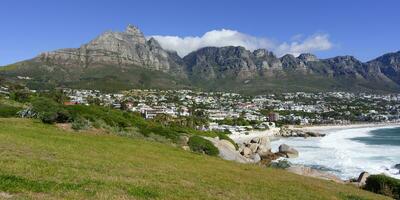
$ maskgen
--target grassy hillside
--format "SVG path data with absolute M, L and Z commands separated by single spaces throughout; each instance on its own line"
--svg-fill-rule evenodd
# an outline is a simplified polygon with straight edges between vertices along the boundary
M 102 134 L 64 131 L 54 126 L 31 120 L 17 119 L 0 119 L 0 193 L 4 198 L 6 192 L 16 199 L 58 199 L 62 198 L 71 199 L 286 199 L 351 199 L 355 200 L 374 199 L 384 199 L 386 198 L 346 185 L 341 185 L 331 182 L 294 175 L 281 170 L 261 168 L 257 166 L 238 164 L 226 161 L 213 157 L 195 154 L 167 145 L 141 140 Z

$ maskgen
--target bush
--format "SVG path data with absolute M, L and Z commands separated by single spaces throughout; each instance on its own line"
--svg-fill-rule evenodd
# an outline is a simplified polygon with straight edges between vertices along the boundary
M 82 118 L 79 118 L 75 119 L 72 123 L 72 129 L 77 130 L 85 130 L 89 128 L 90 128 L 90 122 L 86 119 Z
M 11 117 L 16 117 L 18 112 L 20 112 L 18 111 L 22 109 L 21 108 L 8 105 L 0 104 L 0 117 L 6 117 L 4 118 Z
M 40 97 L 32 100 L 31 105 L 32 103 L 32 109 L 33 111 L 39 119 L 41 119 L 43 123 L 49 123 L 47 124 L 58 123 L 64 123 L 69 121 L 70 120 L 70 116 L 69 112 L 62 107 L 63 106 L 50 99 L 42 97 Z
M 365 189 L 372 192 L 385 195 L 391 197 L 395 199 L 400 199 L 400 180 L 383 175 L 372 175 L 367 178 L 365 187 L 363 188 Z
M 193 136 L 189 138 L 188 145 L 192 151 L 202 153 L 204 153 L 208 155 L 215 156 L 219 154 L 219 150 L 209 141 L 199 136 Z

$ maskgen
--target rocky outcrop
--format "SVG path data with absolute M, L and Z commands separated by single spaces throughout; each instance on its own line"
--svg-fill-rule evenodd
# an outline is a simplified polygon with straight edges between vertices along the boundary
M 270 141 L 268 137 L 264 136 L 265 137 L 256 137 L 249 140 L 241 143 L 239 145 L 239 152 L 245 157 L 252 158 L 256 158 L 260 160 L 271 152 L 271 148 Z
M 236 161 L 234 162 L 245 163 L 251 163 L 255 162 L 254 159 L 250 158 L 251 157 L 246 157 L 240 154 L 236 149 L 234 145 L 230 142 L 226 140 L 221 140 L 217 137 L 213 138 L 209 137 L 203 137 L 206 139 L 212 142 L 214 146 L 218 148 L 219 152 L 219 157 L 220 157 L 225 160 Z
M 295 149 L 294 148 L 289 146 L 290 145 L 283 144 L 279 146 L 279 153 L 283 154 L 288 158 L 295 158 L 299 156 L 299 152 Z
M 279 132 L 278 132 L 276 136 L 287 137 L 323 137 L 326 135 L 321 133 L 308 131 L 297 129 L 281 128 Z
M 358 186 L 362 187 L 363 186 L 366 184 L 367 178 L 371 175 L 367 172 L 362 172 L 359 176 L 357 180 Z
M 399 170 L 398 174 L 399 173 L 400 175 L 400 164 L 396 164 L 395 166 L 394 164 L 394 168 Z
M 298 166 L 291 166 L 288 168 L 286 170 L 292 173 L 298 174 L 299 175 L 312 177 L 321 179 L 334 181 L 338 183 L 343 183 L 343 181 L 341 179 L 334 175 L 329 173 L 320 171 L 309 167 L 297 165 Z
M 183 71 L 183 62 L 176 57 L 176 53 L 164 50 L 154 38 L 147 40 L 144 35 L 136 26 L 128 25 L 125 32 L 115 32 L 109 31 L 102 34 L 88 43 L 76 49 L 64 49 L 43 53 L 35 59 L 47 63 L 75 67 L 92 67 L 98 65 L 103 65 L 126 66 L 133 65 L 148 68 L 146 69 L 158 70 L 166 72 L 174 71 L 173 72 Z

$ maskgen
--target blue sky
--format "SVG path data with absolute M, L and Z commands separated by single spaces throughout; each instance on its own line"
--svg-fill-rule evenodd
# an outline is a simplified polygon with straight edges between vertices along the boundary
M 197 36 L 201 40 L 204 33 L 215 30 L 218 35 L 223 28 L 233 31 L 241 36 L 253 38 L 257 45 L 270 47 L 272 51 L 291 52 L 290 46 L 299 47 L 309 46 L 305 41 L 310 40 L 315 44 L 321 40 L 313 40 L 317 36 L 323 36 L 323 42 L 329 42 L 325 46 L 309 49 L 314 53 L 323 58 L 339 55 L 353 55 L 361 60 L 366 61 L 386 53 L 400 50 L 400 0 L 365 0 L 361 1 L 339 0 L 313 0 L 293 1 L 286 0 L 272 1 L 216 0 L 188 1 L 178 0 L 162 1 L 148 0 L 144 1 L 102 0 L 88 0 L 84 1 L 72 0 L 41 0 L 34 1 L 24 0 L 1 0 L 0 5 L 0 66 L 31 58 L 42 52 L 67 47 L 78 47 L 82 44 L 89 41 L 104 31 L 111 30 L 123 31 L 128 23 L 138 25 L 145 35 L 178 36 L 179 41 L 185 41 L 180 37 Z M 169 45 L 168 41 L 164 41 L 163 45 Z M 282 48 L 286 44 L 290 47 Z M 258 41 L 267 41 L 266 44 Z

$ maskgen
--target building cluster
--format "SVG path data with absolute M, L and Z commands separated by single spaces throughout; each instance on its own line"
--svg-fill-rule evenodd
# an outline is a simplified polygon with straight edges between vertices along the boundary
M 337 92 L 303 93 L 305 92 L 260 95 L 256 96 L 244 96 L 236 93 L 218 92 L 203 92 L 187 90 L 141 90 L 137 89 L 116 94 L 105 94 L 95 90 L 76 90 L 68 89 L 64 91 L 70 98 L 70 104 L 97 104 L 141 113 L 144 118 L 151 119 L 161 114 L 177 117 L 187 117 L 195 115 L 206 118 L 209 122 L 208 129 L 239 131 L 255 128 L 266 129 L 276 124 L 297 124 L 301 125 L 316 124 L 344 124 L 358 122 L 377 122 L 398 120 L 400 115 L 400 94 L 376 94 Z

